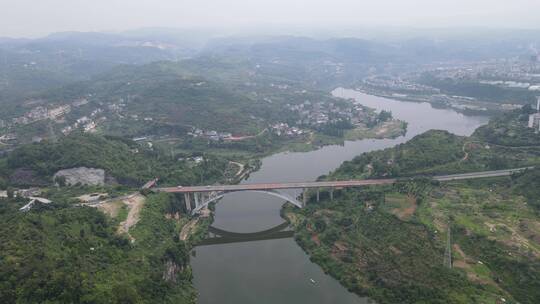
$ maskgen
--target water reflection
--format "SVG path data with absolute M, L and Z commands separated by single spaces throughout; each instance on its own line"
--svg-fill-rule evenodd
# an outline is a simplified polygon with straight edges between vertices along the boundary
M 289 225 L 286 221 L 276 226 L 262 231 L 250 233 L 241 233 L 224 230 L 213 226 L 209 227 L 209 232 L 206 238 L 196 246 L 204 246 L 224 244 L 250 242 L 277 239 L 292 238 L 295 232 L 290 229 Z
M 313 304 L 340 303 L 348 304 L 368 303 L 367 299 L 359 297 L 349 292 L 337 281 L 325 274 L 319 266 L 311 262 L 309 258 L 292 238 L 274 239 L 263 239 L 257 241 L 226 243 L 197 247 L 197 252 L 192 261 L 194 273 L 194 283 L 200 294 L 198 300 L 199 304 L 224 303 L 309 303 Z M 479 126 L 487 122 L 487 117 L 478 117 L 464 116 L 451 110 L 434 109 L 429 104 L 404 102 L 366 95 L 352 90 L 339 89 L 333 92 L 335 96 L 356 100 L 367 106 L 381 110 L 391 110 L 394 117 L 409 122 L 407 135 L 394 139 L 385 139 L 349 141 L 340 146 L 327 146 L 315 151 L 304 153 L 279 153 L 263 159 L 260 170 L 251 174 L 246 183 L 290 182 L 315 180 L 319 176 L 335 169 L 344 161 L 349 160 L 362 153 L 392 147 L 430 129 L 446 130 L 458 135 L 469 135 Z M 283 200 L 257 193 L 245 193 L 239 192 L 226 195 L 216 206 L 215 220 L 213 226 L 221 232 L 224 238 L 235 237 L 239 234 L 253 235 L 252 231 L 267 231 L 283 224 L 280 212 Z M 311 283 L 310 279 L 316 280 L 317 284 Z

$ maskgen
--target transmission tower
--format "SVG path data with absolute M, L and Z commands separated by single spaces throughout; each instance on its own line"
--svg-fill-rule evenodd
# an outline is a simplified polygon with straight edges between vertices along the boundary
M 449 222 L 447 232 L 447 242 L 444 256 L 444 260 L 443 262 L 444 266 L 448 268 L 452 268 L 452 258 L 451 239 L 451 225 Z
M 54 128 L 52 124 L 52 122 L 49 118 L 48 123 L 48 128 L 49 138 L 52 143 L 56 143 L 58 140 L 58 139 L 54 130 Z

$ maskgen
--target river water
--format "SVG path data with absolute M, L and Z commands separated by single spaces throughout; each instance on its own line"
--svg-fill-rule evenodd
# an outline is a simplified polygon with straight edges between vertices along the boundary
M 315 264 L 311 262 L 308 257 L 292 238 L 286 238 L 196 247 L 192 264 L 194 273 L 194 284 L 199 293 L 199 303 L 235 303 L 283 303 L 368 303 L 368 301 L 349 292 L 334 279 L 327 275 Z M 446 130 L 458 135 L 470 135 L 477 127 L 488 122 L 488 117 L 472 116 L 465 116 L 449 109 L 435 109 L 426 103 L 416 103 L 393 100 L 364 94 L 353 90 L 338 88 L 331 93 L 335 96 L 360 101 L 363 105 L 380 110 L 390 110 L 395 118 L 408 122 L 407 134 L 396 139 L 366 140 L 347 142 L 343 145 L 327 146 L 315 151 L 302 153 L 279 153 L 263 159 L 261 168 L 250 176 L 244 183 L 311 181 L 336 168 L 344 161 L 349 160 L 361 153 L 391 147 L 404 142 L 417 135 L 431 129 Z M 227 195 L 216 206 L 214 227 L 233 232 L 255 232 L 271 228 L 283 222 L 279 214 L 283 201 L 263 194 L 246 192 Z

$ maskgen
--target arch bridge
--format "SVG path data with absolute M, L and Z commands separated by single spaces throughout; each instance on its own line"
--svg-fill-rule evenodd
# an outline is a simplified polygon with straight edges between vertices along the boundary
M 226 185 L 178 187 L 158 188 L 155 190 L 163 192 L 183 194 L 187 210 L 194 214 L 199 212 L 210 204 L 219 200 L 229 193 L 242 192 L 249 192 L 262 193 L 282 199 L 300 208 L 304 207 L 308 199 L 308 189 L 316 189 L 317 197 L 317 202 L 320 198 L 320 189 L 324 188 L 328 189 L 330 198 L 333 199 L 333 190 L 337 188 L 356 187 L 370 185 L 391 184 L 396 181 L 393 179 L 380 179 L 378 180 L 333 181 L 311 182 L 284 183 L 245 184 L 233 185 Z M 284 191 L 290 189 L 302 190 L 302 194 L 298 198 Z
M 186 205 L 186 209 L 194 214 L 199 212 L 211 203 L 220 199 L 229 193 L 244 191 L 264 193 L 270 195 L 280 198 L 302 209 L 307 202 L 309 189 L 315 189 L 317 201 L 320 199 L 320 189 L 328 189 L 330 198 L 333 199 L 333 190 L 337 189 L 375 185 L 393 184 L 399 181 L 398 179 L 367 179 L 364 180 L 330 181 L 308 182 L 272 183 L 226 185 L 192 186 L 181 186 L 173 187 L 155 188 L 156 191 L 163 192 L 183 194 Z M 486 171 L 448 175 L 436 176 L 432 176 L 431 179 L 441 182 L 481 178 L 507 176 L 530 169 L 535 167 L 518 168 L 492 171 Z M 288 189 L 297 189 L 302 191 L 301 199 L 298 199 L 283 191 Z M 155 182 L 150 186 L 155 186 Z M 191 205 L 194 201 L 194 207 Z

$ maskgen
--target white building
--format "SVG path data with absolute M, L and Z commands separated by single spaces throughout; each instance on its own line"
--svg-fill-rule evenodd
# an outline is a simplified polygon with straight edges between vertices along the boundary
M 540 97 L 538 97 L 537 104 L 537 113 L 531 114 L 529 117 L 528 127 L 531 128 L 533 128 L 540 132 Z
M 62 106 L 61 106 L 48 110 L 48 117 L 51 119 L 55 119 L 59 118 L 63 116 L 71 111 L 71 106 L 69 105 L 64 105 Z
M 531 114 L 529 117 L 528 127 L 530 128 L 534 128 L 539 130 L 540 132 L 540 113 L 533 113 L 535 114 Z
M 49 200 L 44 198 L 38 197 L 28 197 L 31 199 L 30 202 L 25 205 L 19 209 L 20 211 L 25 212 L 29 211 L 36 203 L 45 204 L 49 204 L 53 202 Z

